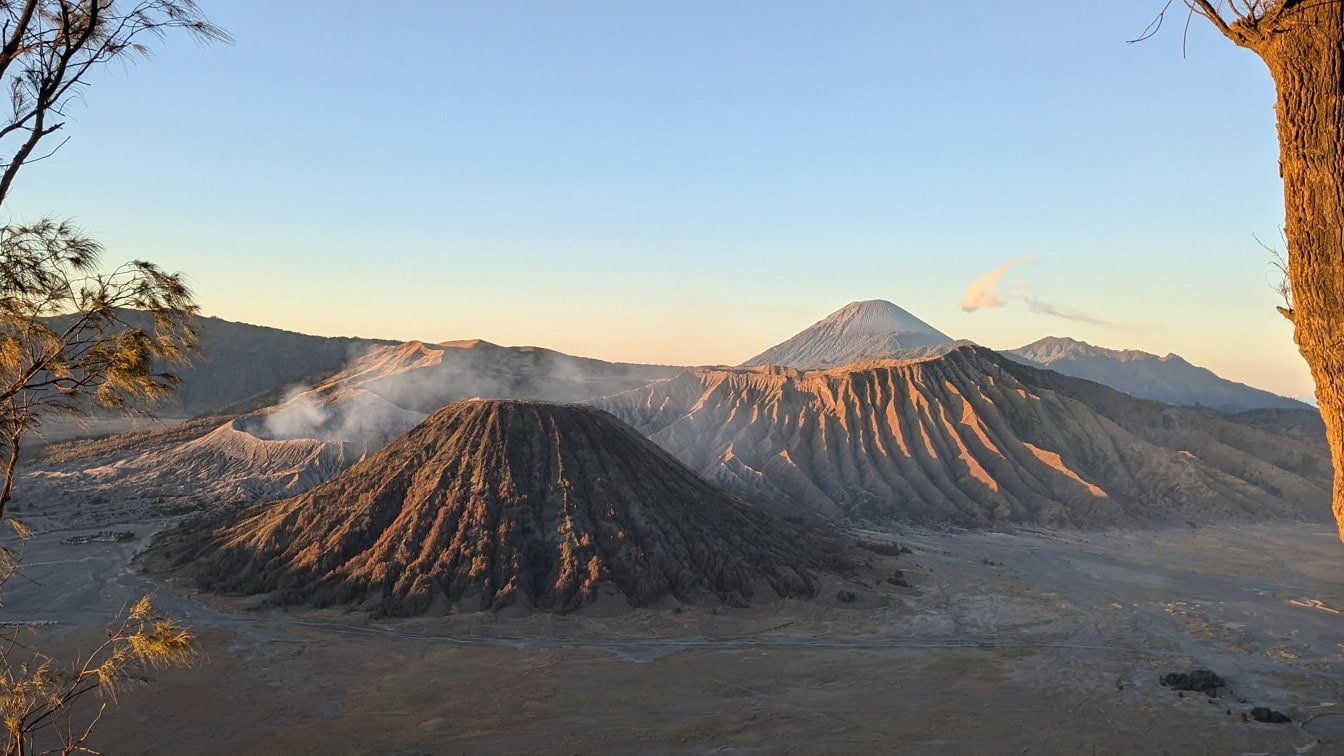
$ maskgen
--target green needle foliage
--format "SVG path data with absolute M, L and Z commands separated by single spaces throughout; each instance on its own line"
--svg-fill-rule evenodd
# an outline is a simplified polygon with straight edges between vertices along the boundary
M 183 361 L 197 345 L 190 323 L 198 309 L 182 277 L 140 259 L 105 269 L 102 246 L 70 224 L 45 218 L 34 223 L 0 226 L 0 444 L 8 454 L 0 494 L 0 520 L 11 496 L 22 436 L 53 414 L 85 415 L 99 407 L 141 411 L 172 392 L 179 380 L 164 368 Z M 24 165 L 51 157 L 63 145 L 44 142 L 66 126 L 66 110 L 88 84 L 90 75 L 110 63 L 150 54 L 150 42 L 178 29 L 205 41 L 228 40 L 228 35 L 205 18 L 193 0 L 0 0 L 0 81 L 10 107 L 0 109 L 0 209 Z M 136 670 L 188 663 L 192 654 L 191 634 L 152 609 L 147 598 L 137 602 L 94 651 L 69 665 L 26 648 L 17 629 L 0 648 L 0 755 L 15 756 L 37 753 L 95 753 L 88 744 L 91 732 L 122 683 L 135 677 Z M 15 572 L 19 556 L 0 546 L 0 589 Z M 92 710 L 74 705 L 92 694 L 99 702 Z M 10 522 L 23 540 L 32 534 L 11 517 Z
M 0 517 L 12 495 L 14 472 L 23 435 L 53 413 L 82 415 L 97 406 L 121 409 L 145 406 L 170 394 L 179 380 L 160 366 L 183 361 L 197 343 L 189 322 L 198 309 L 180 274 L 164 272 L 149 262 L 132 261 L 105 273 L 99 270 L 102 247 L 68 224 L 44 220 L 29 226 L 0 226 L 0 442 L 7 446 L 8 459 L 0 495 Z M 152 315 L 151 329 L 135 328 L 122 317 L 129 309 Z
M 104 712 L 108 701 L 115 702 L 119 689 L 136 678 L 135 669 L 189 665 L 194 655 L 191 633 L 156 611 L 145 597 L 132 606 L 120 623 L 109 629 L 108 637 L 78 664 L 69 668 L 40 653 L 25 654 L 16 637 L 0 650 L 0 720 L 3 724 L 3 756 L 23 756 L 36 753 L 97 753 L 87 745 L 92 731 Z M 85 712 L 74 705 L 92 693 L 103 699 L 83 724 L 76 724 Z

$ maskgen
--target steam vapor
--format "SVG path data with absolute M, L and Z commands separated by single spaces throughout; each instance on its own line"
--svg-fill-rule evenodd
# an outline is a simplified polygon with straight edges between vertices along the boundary
M 961 305 L 964 312 L 971 312 L 983 308 L 1000 308 L 1006 306 L 1006 302 L 998 295 L 998 288 L 1000 280 L 1011 268 L 1021 265 L 1035 264 L 1035 258 L 1024 257 L 1007 261 L 992 271 L 981 276 L 972 282 L 963 298 Z
M 975 279 L 968 288 L 961 302 L 961 308 L 968 313 L 984 308 L 1001 308 L 1007 306 L 1009 300 L 1017 300 L 1026 304 L 1033 312 L 1078 322 L 1107 327 L 1112 324 L 1075 309 L 1034 298 L 1030 282 L 1024 279 L 1015 282 L 1000 293 L 1001 280 L 1009 270 L 1017 266 L 1035 264 L 1035 258 L 1024 257 L 1007 261 L 991 271 Z

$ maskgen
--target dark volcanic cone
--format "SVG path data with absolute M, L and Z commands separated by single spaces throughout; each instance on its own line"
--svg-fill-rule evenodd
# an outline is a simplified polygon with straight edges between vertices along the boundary
M 156 544 L 157 558 L 186 569 L 207 590 L 249 593 L 271 592 L 279 603 L 360 604 L 386 615 L 425 613 L 438 595 L 472 609 L 500 608 L 518 602 L 546 610 L 571 611 L 614 587 L 633 605 L 647 604 L 669 594 L 685 601 L 710 595 L 731 603 L 742 603 L 761 587 L 783 596 L 809 596 L 816 592 L 811 572 L 839 562 L 833 542 L 822 533 L 761 512 L 720 491 L 614 417 L 593 408 L 514 401 L 468 401 L 448 405 L 377 453 L 335 478 L 295 498 L 236 511 L 228 523 L 200 521 L 186 525 Z

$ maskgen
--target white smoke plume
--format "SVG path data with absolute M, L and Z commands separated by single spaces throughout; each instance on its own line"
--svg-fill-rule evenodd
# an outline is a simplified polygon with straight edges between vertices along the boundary
M 365 443 L 379 448 L 449 402 L 478 398 L 528 398 L 563 402 L 584 401 L 606 393 L 617 393 L 663 376 L 637 378 L 629 373 L 635 367 L 606 363 L 535 348 L 506 348 L 484 343 L 459 347 L 405 344 L 376 346 L 354 359 L 339 373 L 339 385 L 328 385 L 321 393 L 308 386 L 292 386 L 282 401 L 248 423 L 247 432 L 267 440 L 304 439 Z
M 960 306 L 966 312 L 972 312 L 984 308 L 999 308 L 1007 306 L 1008 302 L 1014 300 L 1024 302 L 1033 312 L 1078 322 L 1083 322 L 1098 326 L 1109 327 L 1110 323 L 1073 308 L 1040 300 L 1033 295 L 1030 282 L 1025 279 L 1019 279 L 1001 290 L 1001 280 L 1010 269 L 1017 266 L 1035 264 L 1035 258 L 1025 257 L 1007 261 L 991 271 L 975 279 L 968 288 Z
M 1006 301 L 999 296 L 998 289 L 1001 278 L 1014 266 L 1035 264 L 1035 258 L 1024 257 L 1007 261 L 992 271 L 977 278 L 969 286 L 963 298 L 961 305 L 964 312 L 971 312 L 983 308 L 997 308 L 1006 306 Z
M 425 414 L 404 409 L 368 391 L 356 391 L 337 403 L 327 403 L 303 387 L 294 387 L 287 394 L 286 399 L 263 417 L 257 435 L 267 439 L 314 439 L 328 441 L 365 443 L 379 447 L 424 419 Z

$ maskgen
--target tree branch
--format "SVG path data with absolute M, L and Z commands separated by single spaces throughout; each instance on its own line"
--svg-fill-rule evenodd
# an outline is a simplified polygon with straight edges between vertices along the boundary
M 1195 12 L 1209 20 L 1222 34 L 1230 39 L 1240 46 L 1244 40 L 1244 36 L 1230 26 L 1229 22 L 1225 19 L 1210 0 L 1185 0 L 1188 6 Z

